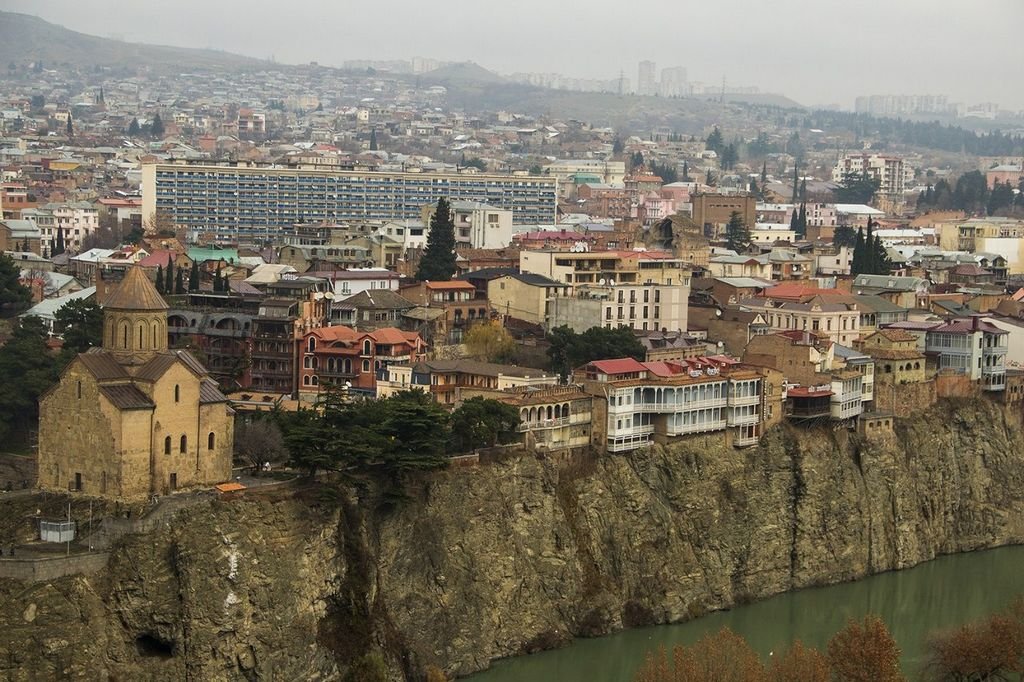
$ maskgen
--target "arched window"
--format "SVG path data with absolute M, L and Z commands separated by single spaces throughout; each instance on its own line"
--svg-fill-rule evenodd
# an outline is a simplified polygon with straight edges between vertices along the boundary
M 81 381 L 77 381 L 77 398 L 80 399 L 82 398 L 82 385 Z
M 180 439 L 180 453 L 184 453 L 187 452 L 187 436 L 183 434 Z
M 164 449 L 165 455 L 171 454 L 171 444 L 172 440 L 170 436 L 166 436 L 164 443 Z
M 344 359 L 344 365 L 343 373 L 347 374 L 351 374 L 352 370 L 352 364 L 350 359 Z
M 208 434 L 208 449 L 212 451 L 215 447 L 215 435 L 213 431 Z
M 370 361 L 368 360 L 363 360 L 362 365 L 362 371 L 365 372 L 369 372 L 370 370 Z
M 372 345 L 370 340 L 366 339 L 363 343 L 363 355 L 370 355 L 371 353 Z
M 180 385 L 175 385 L 174 390 L 174 399 L 176 403 L 181 401 L 180 400 Z
M 306 376 L 303 376 L 303 385 L 305 386 L 309 386 L 310 384 L 310 378 L 307 374 Z
M 129 348 L 128 343 L 128 327 L 127 323 L 122 323 L 121 327 L 122 335 L 122 340 L 121 347 L 126 350 Z
M 143 349 L 144 343 L 144 326 L 140 323 L 138 330 L 138 349 Z
M 316 340 L 314 337 L 310 337 L 308 341 L 308 347 L 307 345 L 308 352 L 314 352 L 316 347 Z
M 920 364 L 919 362 L 915 362 L 914 364 L 914 368 L 915 370 L 919 370 L 920 368 Z
M 152 326 L 151 334 L 152 340 L 152 346 L 154 349 L 158 347 L 158 326 L 155 322 Z
M 317 386 L 318 384 L 318 376 L 315 376 L 315 374 L 312 378 L 312 385 Z
M 303 361 L 304 368 L 309 369 L 312 367 L 312 357 L 308 356 L 306 356 Z

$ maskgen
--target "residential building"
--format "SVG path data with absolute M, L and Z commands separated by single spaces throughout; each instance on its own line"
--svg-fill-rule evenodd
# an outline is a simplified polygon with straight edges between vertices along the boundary
M 625 161 L 611 161 L 600 159 L 570 159 L 568 160 L 558 160 L 546 165 L 543 169 L 544 175 L 555 179 L 559 184 L 560 196 L 565 197 L 571 182 L 572 176 L 579 174 L 596 176 L 603 183 L 615 185 L 623 185 L 626 172 Z M 539 224 L 556 221 L 548 219 L 533 221 Z
M 855 277 L 851 287 L 852 293 L 878 296 L 900 307 L 909 309 L 922 307 L 921 302 L 929 294 L 930 286 L 928 280 L 922 278 L 891 275 L 870 275 L 862 274 Z
M 231 477 L 234 412 L 204 367 L 187 351 L 167 349 L 167 305 L 140 268 L 131 268 L 104 306 L 103 346 L 78 355 L 63 371 L 57 383 L 41 396 L 38 465 L 38 487 L 49 490 L 82 492 L 92 496 L 121 500 L 137 500 L 183 488 L 217 484 Z
M 686 262 L 665 251 L 605 251 L 583 252 L 547 251 L 521 251 L 520 256 L 520 271 L 539 274 L 554 280 L 575 285 L 595 285 L 599 286 L 632 285 L 651 283 L 672 286 L 677 285 L 690 286 L 691 268 Z
M 917 346 L 917 336 L 898 329 L 881 329 L 868 335 L 858 343 L 858 348 L 873 358 L 876 367 L 875 378 L 879 385 L 891 386 L 924 382 L 927 378 L 925 354 Z
M 300 399 L 315 400 L 318 395 L 329 388 L 375 396 L 377 380 L 386 376 L 389 365 L 416 363 L 424 358 L 425 344 L 417 332 L 404 332 L 392 326 L 361 333 L 347 326 L 330 326 L 308 331 L 302 341 L 302 365 L 299 371 L 300 380 L 298 390 Z
M 547 326 L 552 310 L 552 301 L 558 297 L 567 297 L 572 295 L 572 286 L 556 281 L 544 276 L 528 272 L 507 274 L 490 280 L 487 284 L 487 299 L 494 310 L 499 314 Z
M 1017 162 L 1018 163 L 1002 164 L 996 165 L 985 172 L 988 189 L 992 190 L 996 184 L 1009 184 L 1016 189 L 1019 186 L 1024 175 L 1024 164 Z
M 343 301 L 333 303 L 331 307 L 332 323 L 346 325 L 363 332 L 385 327 L 400 326 L 405 312 L 415 307 L 415 304 L 390 289 L 378 289 L 376 290 L 366 290 L 348 297 Z
M 34 221 L 25 219 L 9 219 L 0 221 L 0 252 L 30 252 L 38 255 L 42 255 L 41 235 L 39 229 Z
M 406 365 L 393 364 L 387 368 L 386 376 L 377 379 L 377 397 L 386 397 L 403 390 L 417 390 L 428 392 L 437 403 L 452 406 L 461 401 L 463 389 L 474 391 L 481 390 L 501 391 L 523 387 L 543 387 L 558 384 L 558 376 L 538 369 L 511 366 L 468 360 L 430 360 Z
M 453 344 L 460 343 L 466 329 L 476 321 L 489 319 L 490 307 L 488 299 L 480 294 L 474 285 L 466 281 L 455 280 L 443 282 L 422 282 L 400 287 L 400 295 L 420 307 L 438 312 L 436 327 L 435 333 L 438 337 L 428 336 L 428 342 Z
M 574 378 L 602 403 L 602 410 L 595 409 L 595 431 L 604 449 L 610 453 L 630 451 L 685 435 L 722 431 L 727 443 L 737 446 L 755 445 L 763 433 L 765 401 L 763 377 L 755 368 L 740 365 L 737 361 L 721 356 L 691 359 L 681 362 L 639 362 L 631 358 L 594 361 L 575 371 Z M 605 419 L 599 419 L 600 411 L 605 413 Z
M 643 96 L 652 96 L 658 94 L 656 74 L 657 70 L 655 61 L 645 60 L 638 63 L 638 71 L 637 94 Z
M 1008 349 L 1008 332 L 977 316 L 958 318 L 933 326 L 927 330 L 925 352 L 938 357 L 937 365 L 940 371 L 949 370 L 968 376 L 972 381 L 979 382 L 984 391 L 1001 391 L 1005 389 L 1006 375 L 1006 357 Z
M 665 331 L 682 332 L 687 330 L 689 282 L 682 284 L 667 285 L 651 283 L 642 284 L 588 285 L 577 285 L 571 296 L 555 298 L 549 301 L 550 314 L 547 321 L 549 328 L 567 326 L 580 333 L 594 326 L 603 326 L 607 328 L 626 326 L 638 331 Z
M 452 200 L 450 204 L 451 216 L 453 220 L 456 248 L 463 247 L 482 249 L 494 249 L 508 247 L 511 243 L 514 232 L 513 223 L 513 213 L 511 209 L 499 208 L 479 201 Z M 422 206 L 421 220 L 423 224 L 428 226 L 424 235 L 424 241 L 429 235 L 429 227 L 436 208 L 436 202 Z
M 859 322 L 860 314 L 856 303 L 817 292 L 811 291 L 794 300 L 773 296 L 772 292 L 779 287 L 774 287 L 765 291 L 763 296 L 743 299 L 739 302 L 740 306 L 752 312 L 760 313 L 770 328 L 777 331 L 807 331 L 823 333 L 833 342 L 849 346 L 859 337 Z
M 286 226 L 301 222 L 316 223 L 349 220 L 419 220 L 422 207 L 443 196 L 456 200 L 476 201 L 511 211 L 514 225 L 552 223 L 556 218 L 557 178 L 458 172 L 454 173 L 383 172 L 187 164 L 143 164 L 142 172 L 143 214 L 148 215 L 159 212 L 194 234 L 213 234 L 217 242 L 260 241 L 280 235 Z
M 900 196 L 909 188 L 913 186 L 914 174 L 913 168 L 900 156 L 865 152 L 845 154 L 835 165 L 832 172 L 832 182 L 841 183 L 848 174 L 865 174 L 872 179 L 879 181 L 879 193 L 895 197 Z
M 461 388 L 460 393 L 463 400 L 478 396 L 494 399 L 517 408 L 520 414 L 519 431 L 522 435 L 524 443 L 532 447 L 538 452 L 549 452 L 588 447 L 592 442 L 593 398 L 577 385 L 560 386 L 554 385 L 535 386 L 531 385 L 512 388 L 501 391 L 467 386 Z

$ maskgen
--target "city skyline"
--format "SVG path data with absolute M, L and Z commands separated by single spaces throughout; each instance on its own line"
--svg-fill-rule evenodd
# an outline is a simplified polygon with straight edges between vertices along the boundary
M 31 14 L 80 32 L 138 42 L 216 49 L 287 63 L 317 62 L 337 67 L 347 60 L 411 59 L 420 56 L 446 61 L 473 61 L 497 73 L 556 72 L 575 78 L 611 79 L 623 71 L 635 81 L 639 62 L 686 66 L 693 81 L 733 83 L 785 95 L 807 106 L 836 104 L 852 110 L 856 96 L 877 93 L 935 92 L 968 103 L 995 101 L 1010 109 L 1024 109 L 1024 93 L 1004 88 L 1024 51 L 1012 28 L 1024 21 L 1024 7 L 1012 0 L 990 0 L 986 12 L 941 13 L 941 3 L 909 0 L 896 4 L 870 0 L 847 7 L 825 8 L 805 0 L 779 0 L 770 18 L 762 16 L 761 6 L 742 2 L 733 15 L 723 16 L 717 8 L 701 5 L 683 7 L 659 0 L 630 5 L 633 15 L 647 20 L 643 36 L 622 35 L 620 21 L 609 21 L 607 11 L 581 12 L 528 0 L 493 27 L 494 11 L 463 0 L 447 0 L 425 18 L 420 7 L 400 1 L 389 17 L 412 17 L 417 20 L 384 22 L 370 9 L 342 7 L 319 1 L 290 5 L 284 22 L 268 19 L 279 10 L 268 3 L 242 3 L 222 2 L 223 11 L 211 15 L 206 4 L 188 0 L 166 6 L 139 6 L 120 0 L 73 3 L 68 0 L 5 0 L 5 9 Z M 451 26 L 458 40 L 435 41 L 422 26 L 433 18 L 461 20 Z M 984 36 L 985 54 L 941 48 L 979 41 Z M 530 50 L 521 49 L 527 36 Z

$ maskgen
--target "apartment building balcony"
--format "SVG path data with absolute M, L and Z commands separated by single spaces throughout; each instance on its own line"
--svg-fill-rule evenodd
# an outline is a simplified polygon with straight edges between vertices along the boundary
M 252 358 L 257 359 L 287 360 L 293 357 L 291 352 L 283 351 L 259 350 L 254 350 L 251 354 Z
M 758 405 L 761 400 L 761 396 L 757 394 L 747 396 L 734 396 L 730 395 L 728 399 L 728 406 L 735 407 Z
M 557 427 L 565 426 L 570 424 L 570 417 L 557 418 L 520 423 L 517 431 L 524 432 L 536 429 L 549 429 Z
M 639 436 L 646 436 L 654 433 L 654 424 L 649 424 L 647 425 L 634 426 L 619 428 L 609 428 L 608 433 L 609 438 L 616 437 Z
M 737 447 L 743 447 L 755 445 L 760 441 L 760 435 L 737 435 L 733 440 L 733 445 Z
M 756 413 L 752 414 L 734 415 L 729 415 L 728 420 L 728 426 L 747 426 L 759 423 L 760 419 L 760 414 Z
M 607 451 L 611 453 L 631 451 L 648 445 L 652 442 L 648 436 L 631 436 L 629 437 L 609 437 L 606 446 Z

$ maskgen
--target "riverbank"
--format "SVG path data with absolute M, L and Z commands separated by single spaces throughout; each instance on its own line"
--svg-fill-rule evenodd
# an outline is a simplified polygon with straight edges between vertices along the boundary
M 996 404 L 944 402 L 927 413 L 897 423 L 896 433 L 867 439 L 845 430 L 780 428 L 754 448 L 734 451 L 712 438 L 697 438 L 624 456 L 588 457 L 557 463 L 526 455 L 484 466 L 456 468 L 424 478 L 409 488 L 410 499 L 395 507 L 364 487 L 333 496 L 311 493 L 284 499 L 244 499 L 188 511 L 148 535 L 129 538 L 113 549 L 109 568 L 97 575 L 26 587 L 0 584 L 0 674 L 18 680 L 17 671 L 107 670 L 119 677 L 145 676 L 151 679 L 341 676 L 354 658 L 374 650 L 383 656 L 395 679 L 419 679 L 428 664 L 464 676 L 488 667 L 493 661 L 625 629 L 685 621 L 802 588 L 844 582 L 925 562 L 941 555 L 1024 542 L 1024 443 L 1019 424 Z M 74 656 L 46 652 L 53 641 L 64 642 Z
M 1019 567 L 1024 560 L 1024 545 L 940 557 L 913 568 L 879 574 L 851 583 L 800 590 L 730 610 L 713 613 L 687 623 L 640 628 L 593 639 L 576 640 L 566 648 L 497 662 L 490 670 L 464 678 L 466 682 L 519 682 L 523 680 L 558 680 L 562 682 L 628 682 L 642 664 L 647 651 L 690 644 L 725 627 L 741 635 L 764 660 L 783 653 L 795 639 L 824 652 L 829 638 L 851 619 L 860 619 L 869 614 L 879 615 L 884 620 L 902 651 L 901 664 L 909 679 L 915 679 L 926 659 L 927 637 L 938 632 L 951 629 L 1002 610 L 1024 592 Z

